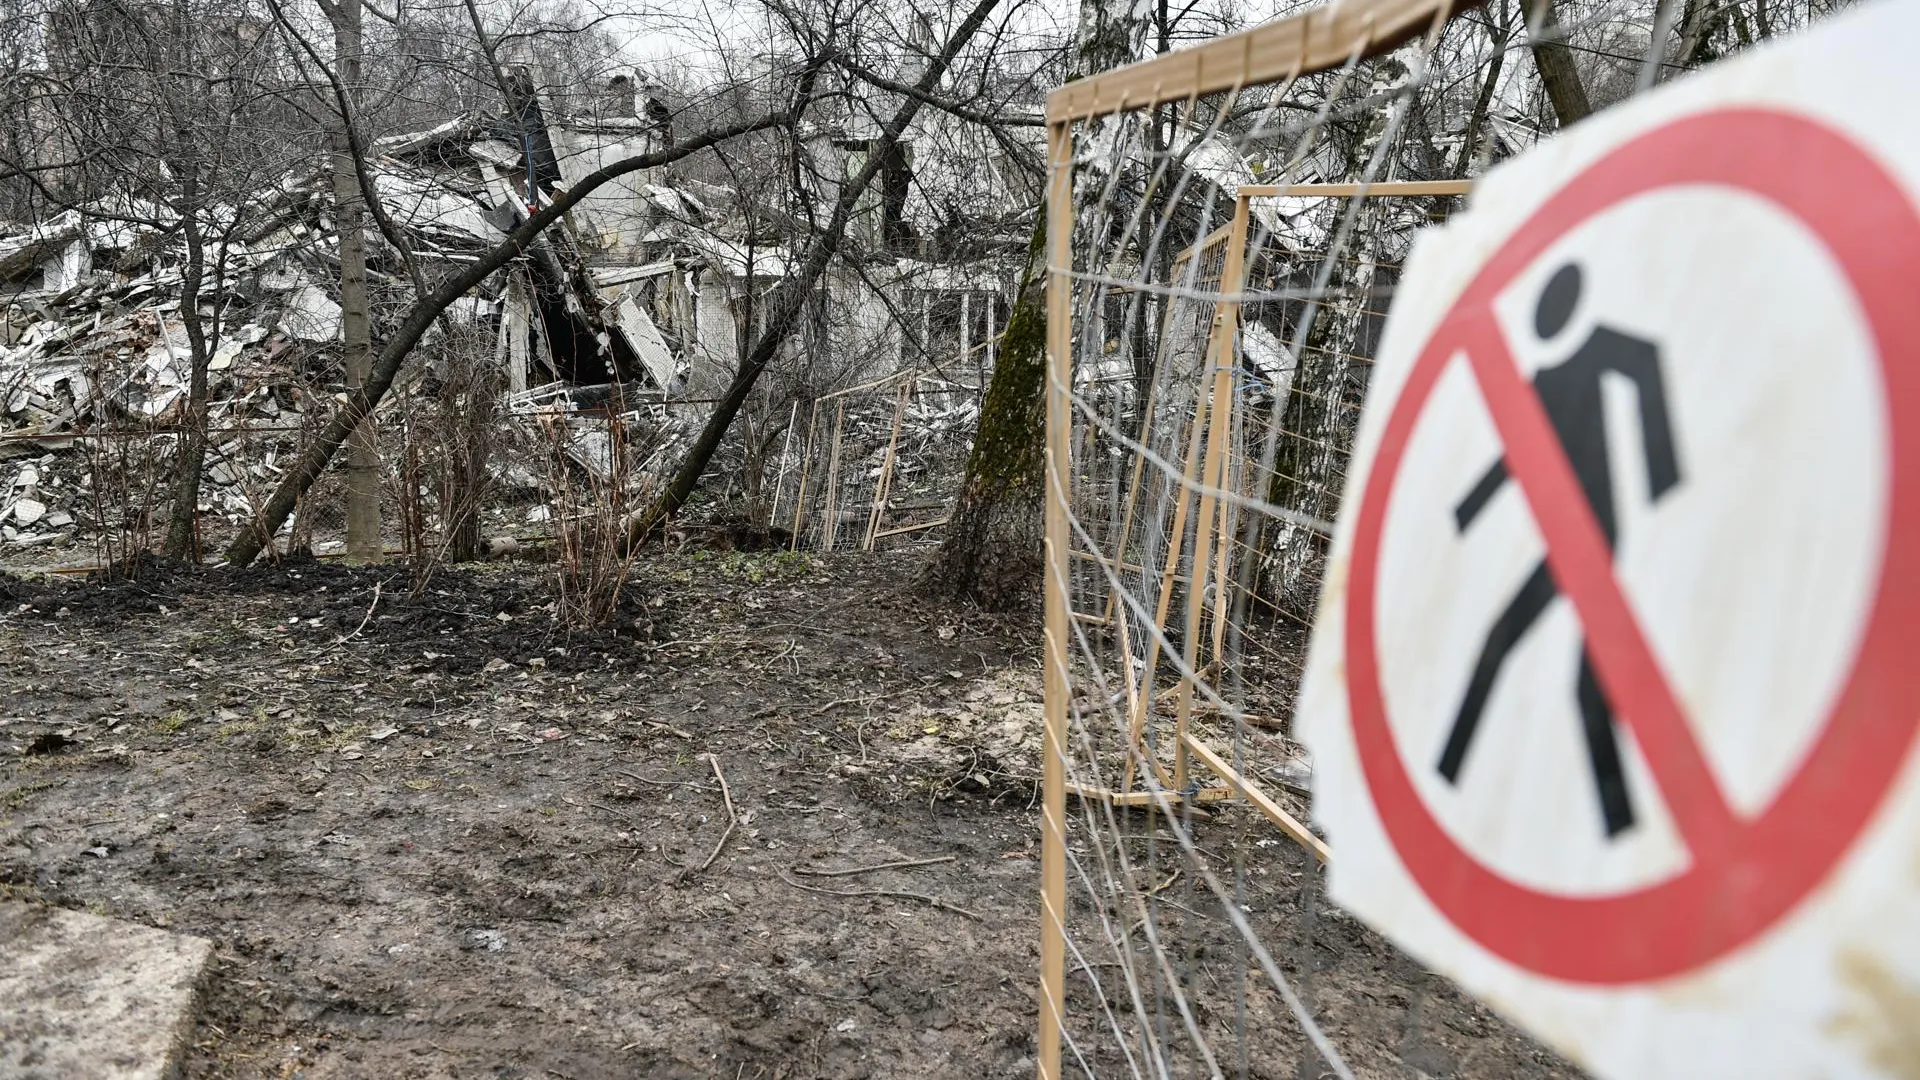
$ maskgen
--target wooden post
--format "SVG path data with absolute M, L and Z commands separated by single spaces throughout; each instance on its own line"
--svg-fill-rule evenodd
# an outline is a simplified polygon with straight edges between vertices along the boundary
M 1184 547 L 1184 536 L 1188 515 L 1194 498 L 1190 484 L 1182 484 L 1179 488 L 1167 550 L 1156 597 L 1154 627 L 1163 630 L 1167 624 L 1173 584 Z M 1130 720 L 1126 762 L 1123 768 L 1122 792 L 1131 790 L 1134 770 L 1133 752 L 1144 736 L 1147 714 L 1152 705 L 1160 651 L 1161 633 L 1149 638 L 1147 659 L 1140 676 L 1141 692 Z M 1208 400 L 1196 394 L 1195 411 L 1190 430 L 1182 477 L 1189 482 L 1196 473 L 1207 420 Z M 1159 762 L 1149 754 L 1149 761 Z
M 965 361 L 971 346 L 971 290 L 961 292 L 961 303 L 959 337 L 959 348 L 956 358 L 956 368 Z
M 779 504 L 792 447 L 797 416 L 798 400 L 792 403 L 774 488 L 773 499 L 768 511 L 768 519 L 770 523 L 777 520 Z
M 824 483 L 825 507 L 822 525 L 822 553 L 831 552 L 837 539 L 839 508 L 839 493 L 838 488 L 840 460 L 845 420 L 845 400 L 838 401 L 827 476 Z
M 529 342 L 531 311 L 519 272 L 509 270 L 507 278 L 501 327 L 502 339 L 505 346 L 504 364 L 508 382 L 508 392 L 514 395 L 523 394 L 528 388 Z
M 1045 736 L 1043 773 L 1042 896 L 1040 1011 L 1036 1060 L 1039 1080 L 1059 1080 L 1064 1016 L 1066 876 L 1065 826 L 1067 707 L 1069 694 L 1068 645 L 1070 632 L 1068 582 L 1071 391 L 1071 231 L 1073 220 L 1070 124 L 1060 123 L 1049 126 L 1047 330 L 1048 348 L 1045 537 Z
M 1199 480 L 1206 489 L 1201 494 L 1194 553 L 1187 599 L 1183 656 L 1187 672 L 1195 671 L 1198 661 L 1200 623 L 1214 537 L 1213 529 L 1217 498 L 1213 490 L 1221 485 L 1232 403 L 1233 362 L 1240 304 L 1236 301 L 1223 300 L 1217 305 L 1208 353 L 1212 387 L 1206 454 Z M 1247 199 L 1237 199 L 1220 282 L 1221 295 L 1239 294 L 1243 274 L 1249 206 Z M 1174 787 L 1186 788 L 1187 728 L 1193 705 L 1194 678 L 1183 671 L 1176 700 Z
M 927 289 L 920 289 L 920 352 L 921 360 L 914 366 L 924 368 L 932 362 L 931 321 L 932 291 Z
M 877 479 L 865 537 L 863 543 L 863 550 L 869 552 L 873 551 L 884 513 L 885 503 L 890 494 L 890 482 L 895 460 L 895 456 L 909 395 L 914 383 L 908 380 L 900 389 L 892 422 L 890 438 L 883 459 L 883 467 Z
M 1216 671 L 1224 673 L 1223 661 L 1226 625 L 1232 610 L 1230 593 L 1234 583 L 1230 576 L 1230 556 L 1235 534 L 1236 508 L 1233 502 L 1223 498 L 1219 505 L 1217 537 L 1217 561 L 1214 573 L 1214 592 L 1212 610 L 1212 662 Z M 1238 468 L 1245 464 L 1242 444 L 1245 410 L 1238 409 L 1235 394 L 1239 373 L 1239 333 L 1235 332 L 1229 353 L 1234 383 L 1228 391 L 1230 422 L 1220 487 L 1225 491 L 1240 493 Z
M 999 295 L 997 291 L 987 296 L 985 350 L 986 366 L 989 371 L 994 368 L 997 358 L 997 310 Z M 984 393 L 986 383 L 984 377 L 981 381 L 980 392 Z
M 810 417 L 807 437 L 801 460 L 801 470 L 796 498 L 790 544 L 790 551 L 797 551 L 802 533 L 808 483 L 815 442 L 815 434 L 819 417 L 819 402 L 815 401 L 810 408 Z

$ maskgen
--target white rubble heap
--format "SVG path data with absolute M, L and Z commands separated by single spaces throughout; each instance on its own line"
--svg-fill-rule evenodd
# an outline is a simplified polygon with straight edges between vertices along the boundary
M 602 481 L 614 476 L 605 405 L 618 399 L 630 437 L 624 479 L 641 492 L 677 463 L 737 364 L 740 311 L 797 264 L 790 249 L 753 241 L 738 192 L 649 168 L 624 175 L 591 193 L 533 245 L 445 313 L 459 343 L 504 370 L 505 414 L 514 428 L 548 445 L 564 423 L 566 456 Z M 187 248 L 167 209 L 117 196 L 34 223 L 0 223 L 0 545 L 35 545 L 66 539 L 121 512 L 93 492 L 101 454 L 137 444 L 150 462 L 169 462 L 189 404 L 192 356 L 180 299 Z M 328 158 L 320 154 L 242 204 L 210 209 L 199 315 L 209 344 L 208 450 L 199 510 L 238 525 L 257 508 L 344 391 L 339 342 L 343 326 Z M 902 484 L 937 470 L 919 451 L 959 460 L 1017 277 L 1028 195 L 1008 187 L 992 209 L 1012 239 L 1006 251 L 968 263 L 921 260 L 922 245 L 944 219 L 924 196 L 901 207 L 875 202 L 849 230 L 859 266 L 827 274 L 825 318 L 789 347 L 800 369 L 828 351 L 836 371 L 812 394 L 906 368 L 938 371 L 957 390 L 915 399 L 897 448 Z M 466 115 L 427 130 L 375 140 L 368 166 L 371 185 L 429 283 L 490 249 L 528 213 L 602 166 L 656 149 L 672 135 L 637 116 L 538 117 Z M 375 349 L 414 298 L 405 261 L 370 222 L 367 235 Z M 863 143 L 830 126 L 808 135 L 829 177 L 857 167 Z M 850 460 L 847 473 L 880 471 L 889 424 L 858 412 L 849 431 L 873 461 Z M 436 367 L 448 337 L 437 323 L 391 393 L 404 400 L 424 391 L 412 372 Z M 964 169 L 944 179 L 929 153 L 913 191 L 979 185 Z M 539 490 L 543 482 L 527 464 L 496 464 L 496 476 L 510 488 Z M 164 512 L 164 464 L 143 495 L 148 513 Z M 727 477 L 739 448 L 724 447 L 712 473 Z M 799 473 L 797 445 L 774 468 Z

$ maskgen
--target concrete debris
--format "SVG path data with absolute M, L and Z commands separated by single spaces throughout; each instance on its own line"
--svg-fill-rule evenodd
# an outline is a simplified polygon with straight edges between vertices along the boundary
M 316 285 L 305 284 L 292 291 L 288 296 L 281 326 L 289 335 L 310 342 L 332 342 L 341 335 L 343 312 L 341 306 Z
M 85 913 L 17 903 L 0 904 L 0 1075 L 55 1080 L 160 1080 L 177 1075 L 194 1023 L 200 987 L 213 948 L 209 941 Z M 110 854 L 107 848 L 87 848 L 96 858 Z
M 9 509 L 9 516 L 14 523 L 20 526 L 31 526 L 47 514 L 47 505 L 32 498 L 22 498 L 15 501 Z

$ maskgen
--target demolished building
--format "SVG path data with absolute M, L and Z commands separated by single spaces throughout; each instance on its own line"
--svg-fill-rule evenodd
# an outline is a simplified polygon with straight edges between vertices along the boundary
M 489 341 L 514 412 L 600 399 L 574 390 L 610 386 L 665 427 L 691 431 L 730 376 L 765 291 L 790 273 L 791 251 L 757 236 L 745 196 L 729 187 L 652 169 L 626 173 L 596 188 L 520 256 L 446 313 L 464 339 Z M 161 208 L 87 204 L 27 226 L 0 226 L 0 459 L 26 459 L 35 474 L 0 492 L 0 536 L 19 544 L 54 540 L 45 523 L 86 521 L 81 506 L 37 513 L 55 455 L 108 432 L 166 440 L 180 418 L 191 370 L 178 301 L 185 258 Z M 914 368 L 938 377 L 941 427 L 962 427 L 991 367 L 995 338 L 1010 308 L 1031 194 L 1010 162 L 986 185 L 975 172 L 991 155 L 905 152 L 889 163 L 876 193 L 859 205 L 842 260 L 822 279 L 805 325 L 787 345 L 793 358 L 828 369 L 802 395 Z M 217 446 L 201 508 L 237 523 L 253 510 L 306 429 L 323 418 L 340 386 L 338 272 L 327 159 L 316 154 L 270 188 L 223 208 L 200 306 L 211 341 L 209 426 Z M 428 275 L 478 257 L 536 208 L 603 166 L 672 145 L 671 117 L 644 79 L 615 78 L 587 115 L 558 115 L 522 75 L 510 79 L 500 115 L 468 115 L 372 143 L 367 173 L 383 210 Z M 864 163 L 871 135 L 852 119 L 812 125 L 805 133 L 823 200 Z M 984 206 L 1007 224 L 1008 243 L 956 257 L 936 249 L 956 206 L 981 210 L 983 192 L 999 196 Z M 401 256 L 371 230 L 373 286 L 406 296 Z

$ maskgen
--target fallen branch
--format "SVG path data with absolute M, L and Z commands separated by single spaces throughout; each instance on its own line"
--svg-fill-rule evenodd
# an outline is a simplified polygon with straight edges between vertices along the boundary
M 703 872 L 710 868 L 720 855 L 728 840 L 735 830 L 738 820 L 727 783 L 719 765 L 717 755 L 709 753 L 707 757 L 720 786 L 729 820 L 726 828 L 712 852 L 697 870 Z
M 808 718 L 820 716 L 830 710 L 843 705 L 862 704 L 871 704 L 905 695 L 922 688 L 915 686 L 910 686 L 895 691 L 879 694 L 833 700 L 806 714 Z
M 382 582 L 376 582 L 373 591 L 372 600 L 361 622 L 353 631 L 334 640 L 328 648 L 337 648 L 360 634 L 369 623 L 381 598 Z
M 877 889 L 851 890 L 837 890 L 808 885 L 794 880 L 781 871 L 776 871 L 779 877 L 789 885 L 805 891 L 848 898 L 871 897 L 886 897 L 916 900 L 944 910 L 948 910 L 977 921 L 985 921 L 983 917 L 975 912 L 930 895 L 908 891 Z
M 850 876 L 890 869 L 916 867 L 950 862 L 955 860 L 956 856 L 950 855 L 932 858 L 897 861 L 856 868 L 835 870 L 823 870 L 795 868 L 794 873 L 805 876 L 826 877 L 837 877 Z
M 642 783 L 658 786 L 679 786 L 691 788 L 698 790 L 711 790 L 695 782 L 678 780 L 659 780 L 648 778 L 627 770 L 613 770 L 621 775 L 625 776 Z

